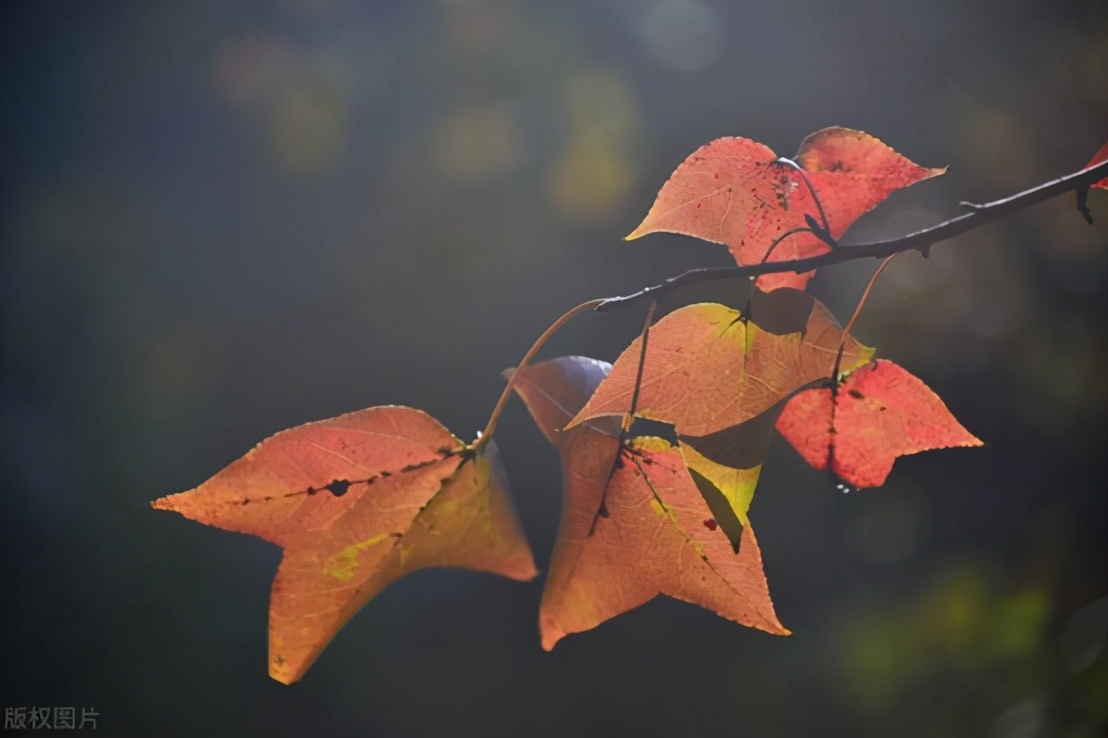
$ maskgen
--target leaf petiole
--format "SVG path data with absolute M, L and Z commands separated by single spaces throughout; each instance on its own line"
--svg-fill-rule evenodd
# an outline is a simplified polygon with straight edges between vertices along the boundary
M 592 310 L 601 304 L 605 300 L 598 298 L 580 304 L 569 310 L 552 323 L 536 340 L 520 361 L 515 371 L 508 379 L 507 383 L 491 413 L 484 430 L 479 432 L 477 438 L 468 448 L 475 452 L 479 450 L 490 441 L 495 431 L 500 416 L 513 389 L 515 379 L 541 349 L 549 339 L 571 319 L 581 313 Z
M 615 472 L 619 469 L 621 456 L 627 444 L 637 408 L 644 368 L 650 328 L 658 304 L 657 300 L 652 300 L 648 309 L 641 336 L 641 348 L 636 378 L 631 400 L 629 412 L 624 417 L 621 422 L 619 441 L 616 455 L 603 488 L 601 500 L 589 531 L 590 536 L 594 533 L 598 519 L 609 515 L 606 504 L 608 490 Z
M 781 166 L 785 166 L 796 170 L 801 176 L 817 207 L 819 213 L 823 231 L 829 233 L 830 226 L 820 199 L 805 169 L 799 164 L 791 159 L 784 157 L 780 157 L 772 163 Z M 806 215 L 806 221 L 810 217 Z

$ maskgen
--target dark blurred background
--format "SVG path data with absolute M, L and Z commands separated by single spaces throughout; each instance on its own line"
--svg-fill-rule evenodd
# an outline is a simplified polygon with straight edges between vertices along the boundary
M 483 424 L 502 386 L 499 376 L 558 313 L 584 299 L 627 292 L 694 266 L 730 263 L 725 248 L 665 234 L 623 244 L 674 167 L 698 146 L 721 135 L 746 135 L 789 155 L 806 133 L 833 124 L 865 129 L 925 166 L 951 165 L 948 175 L 899 193 L 861 220 L 846 241 L 897 235 L 958 214 L 957 201 L 994 199 L 1081 167 L 1108 137 L 1108 6 L 1105 2 L 740 2 L 677 0 L 379 2 L 284 0 L 277 2 L 4 2 L 0 8 L 0 290 L 2 294 L 2 706 L 95 708 L 99 733 L 115 736 L 985 736 L 1011 738 L 1104 736 L 1108 730 L 1108 462 L 1108 195 L 1091 193 L 1092 227 L 1064 196 L 891 266 L 855 333 L 931 385 L 987 449 L 933 452 L 899 461 L 886 487 L 846 496 L 777 441 L 752 508 L 779 617 L 796 635 L 775 639 L 689 605 L 661 599 L 542 652 L 536 625 L 541 586 L 451 570 L 422 572 L 394 585 L 353 619 L 299 685 L 284 687 L 266 677 L 267 597 L 278 548 L 148 509 L 148 500 L 195 486 L 278 429 L 381 403 L 418 405 L 468 439 Z M 557 457 L 514 401 L 497 437 L 540 567 L 547 563 L 561 505 Z M 642 311 L 577 318 L 544 352 L 614 358 L 639 329 Z M 820 273 L 811 288 L 845 320 L 876 263 L 854 263 Z M 720 286 L 685 290 L 670 304 L 727 295 Z

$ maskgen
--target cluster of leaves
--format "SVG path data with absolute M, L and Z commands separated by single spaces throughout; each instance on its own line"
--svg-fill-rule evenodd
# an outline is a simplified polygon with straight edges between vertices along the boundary
M 739 300 L 742 310 L 720 304 L 695 304 L 678 309 L 647 328 L 612 364 L 584 357 L 564 357 L 504 372 L 541 431 L 560 453 L 564 480 L 564 510 L 540 607 L 539 624 L 544 648 L 664 594 L 706 607 L 724 617 L 773 634 L 788 634 L 775 614 L 749 512 L 762 464 L 775 429 L 812 465 L 859 489 L 883 484 L 896 457 L 934 448 L 981 445 L 919 379 L 857 342 L 816 299 L 802 291 L 811 275 L 790 272 L 788 262 L 826 252 L 856 219 L 897 189 L 943 172 L 917 166 L 876 139 L 858 131 L 832 127 L 807 137 L 794 160 L 779 158 L 767 147 L 743 138 L 724 138 L 703 146 L 678 167 L 631 238 L 664 230 L 726 244 L 740 265 L 782 261 L 781 271 L 761 276 Z M 485 433 L 467 445 L 422 410 L 399 406 L 376 407 L 290 429 L 273 436 L 193 490 L 156 500 L 152 505 L 204 523 L 259 536 L 285 549 L 271 594 L 269 671 L 284 684 L 298 680 L 352 615 L 393 581 L 414 570 L 442 565 L 487 571 L 525 582 L 538 573 L 514 513 L 502 464 L 491 438 L 499 404 Z

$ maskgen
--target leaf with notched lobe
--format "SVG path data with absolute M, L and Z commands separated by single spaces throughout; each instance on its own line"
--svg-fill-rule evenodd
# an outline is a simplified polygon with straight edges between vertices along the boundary
M 375 407 L 277 433 L 195 489 L 154 501 L 153 508 L 178 512 L 188 518 L 229 530 L 249 533 L 280 545 L 285 550 L 270 595 L 269 675 L 287 685 L 300 679 L 337 632 L 361 607 L 399 577 L 422 568 L 445 566 L 487 571 L 525 582 L 538 574 L 514 513 L 499 456 L 492 442 L 475 454 L 428 414 L 403 406 Z
M 857 218 L 886 198 L 891 192 L 945 172 L 945 168 L 933 169 L 916 165 L 874 137 L 853 129 L 830 127 L 809 135 L 802 143 L 793 163 L 805 171 L 802 175 L 791 163 L 782 163 L 770 148 L 745 138 L 721 138 L 701 147 L 680 164 L 663 187 L 645 219 L 626 240 L 661 231 L 683 234 L 726 245 L 739 265 L 806 258 L 829 251 L 828 245 L 809 231 L 786 237 L 773 247 L 773 242 L 794 229 L 807 227 L 806 215 L 822 225 L 819 207 L 804 179 L 804 173 L 819 197 L 831 237 L 838 240 Z M 765 290 L 794 286 L 803 290 L 812 272 L 762 275 L 756 283 Z
M 744 321 L 739 312 L 721 304 L 695 304 L 672 312 L 650 328 L 636 411 L 637 416 L 672 424 L 680 436 L 704 436 L 744 422 L 767 410 L 800 387 L 830 377 L 842 334 L 838 325 L 826 308 L 808 294 L 788 288 L 766 293 L 756 290 L 750 302 L 749 319 Z M 641 353 L 641 336 L 620 354 L 611 371 L 569 426 L 594 418 L 628 413 L 634 393 Z M 873 352 L 848 336 L 840 368 L 844 373 L 869 361 Z
M 897 457 L 939 448 L 981 446 L 982 442 L 967 431 L 950 413 L 940 398 L 916 377 L 892 362 L 880 360 L 851 373 L 837 389 L 832 414 L 832 394 L 829 388 L 808 389 L 791 398 L 777 422 L 777 429 L 814 468 L 826 470 L 830 459 L 832 471 L 841 479 L 858 488 L 876 487 L 884 483 Z
M 566 634 L 586 631 L 661 594 L 700 605 L 736 622 L 776 634 L 788 634 L 775 615 L 763 571 L 760 551 L 751 526 L 742 526 L 737 554 L 732 540 L 717 521 L 687 469 L 682 449 L 658 438 L 634 438 L 624 447 L 619 440 L 619 424 L 612 418 L 596 418 L 563 432 L 558 430 L 580 408 L 607 371 L 607 364 L 582 357 L 565 357 L 524 368 L 514 385 L 539 427 L 560 450 L 564 480 L 564 509 L 540 609 L 540 629 L 544 648 L 549 650 Z M 607 514 L 596 517 L 603 497 Z

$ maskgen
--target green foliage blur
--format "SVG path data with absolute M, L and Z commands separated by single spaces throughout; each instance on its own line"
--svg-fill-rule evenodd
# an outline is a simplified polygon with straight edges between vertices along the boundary
M 541 587 L 456 571 L 421 572 L 393 586 L 352 621 L 299 685 L 287 689 L 266 677 L 266 607 L 279 551 L 263 542 L 149 510 L 148 500 L 194 486 L 279 429 L 375 404 L 402 403 L 424 408 L 462 436 L 482 426 L 511 367 L 551 319 L 583 299 L 626 293 L 692 267 L 730 263 L 725 248 L 665 234 L 623 244 L 674 167 L 700 145 L 723 135 L 749 136 L 788 156 L 807 133 L 832 124 L 864 129 L 924 166 L 951 166 L 948 175 L 897 193 L 847 233 L 846 243 L 906 233 L 958 214 L 958 202 L 992 200 L 1080 168 L 1108 137 L 1108 8 L 1102 0 L 766 2 L 711 0 L 459 0 L 365 3 L 343 0 L 158 2 L 23 0 L 0 4 L 0 478 L 3 609 L 0 707 L 96 707 L 100 732 L 112 736 L 889 736 L 1094 737 L 1108 732 L 1108 423 L 1108 194 L 1091 192 L 1092 227 L 1065 196 L 890 265 L 854 333 L 929 383 L 986 449 L 944 451 L 899 460 L 885 488 L 846 495 L 775 441 L 753 505 L 771 593 L 791 638 L 771 638 L 678 602 L 658 600 L 542 653 L 535 623 Z M 561 505 L 558 458 L 514 402 L 496 437 L 540 568 L 547 562 Z M 641 327 L 641 312 L 579 317 L 544 352 L 613 359 Z M 850 263 L 819 274 L 810 288 L 845 320 L 876 264 Z M 662 307 L 729 296 L 726 284 L 690 288 Z

